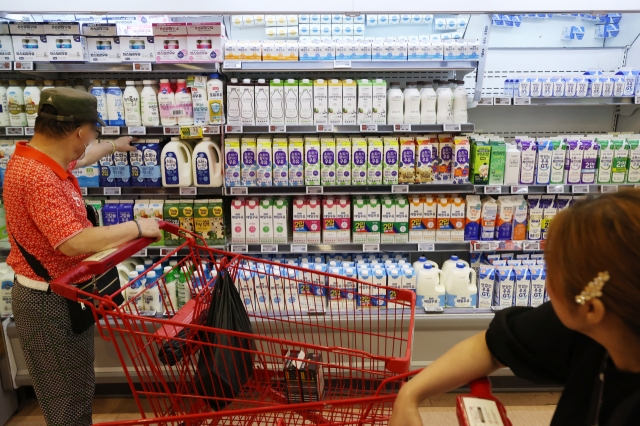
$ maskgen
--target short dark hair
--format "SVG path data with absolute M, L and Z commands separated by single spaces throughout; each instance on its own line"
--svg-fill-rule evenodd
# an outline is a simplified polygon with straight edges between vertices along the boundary
M 38 115 L 36 118 L 34 132 L 37 134 L 41 134 L 44 136 L 62 138 L 67 136 L 75 131 L 85 123 L 66 122 L 44 117 Z M 58 113 L 57 109 L 51 105 L 46 104 L 41 107 L 40 111 L 45 113 L 57 115 Z

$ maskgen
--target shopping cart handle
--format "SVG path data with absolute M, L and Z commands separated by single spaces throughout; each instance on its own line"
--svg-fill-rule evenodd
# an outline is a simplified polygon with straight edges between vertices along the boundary
M 472 394 L 479 397 L 488 398 L 492 397 L 492 387 L 490 381 L 487 377 L 484 377 L 473 381 L 469 383 L 469 386 Z
M 159 225 L 160 229 L 161 229 L 175 235 L 179 235 L 182 230 L 181 229 L 181 228 L 171 223 L 164 221 L 159 221 Z

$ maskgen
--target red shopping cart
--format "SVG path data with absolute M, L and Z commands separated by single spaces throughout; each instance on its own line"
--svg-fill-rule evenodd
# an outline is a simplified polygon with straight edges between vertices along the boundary
M 161 229 L 181 236 L 184 242 L 149 268 L 144 274 L 186 252 L 182 257 L 157 280 L 162 305 L 156 314 L 141 311 L 139 301 L 150 289 L 147 285 L 135 290 L 134 281 L 123 287 L 125 301 L 120 307 L 113 303 L 112 297 L 87 293 L 69 284 L 86 275 L 97 276 L 146 247 L 152 241 L 142 238 L 89 258 L 50 284 L 53 291 L 69 299 L 81 301 L 93 310 L 101 337 L 114 345 L 142 419 L 118 424 L 207 425 L 386 425 L 398 390 L 408 377 L 414 325 L 415 295 L 412 291 L 382 286 L 317 270 L 310 270 L 208 248 L 199 236 L 161 221 Z M 226 274 L 232 280 L 242 299 L 251 322 L 252 334 L 203 326 L 211 304 L 213 291 Z M 198 383 L 219 380 L 216 369 L 243 381 L 241 388 L 232 398 L 204 393 Z M 202 369 L 203 353 L 216 350 L 236 352 L 252 360 L 249 368 L 232 357 L 222 365 Z M 171 296 L 176 276 L 188 296 L 180 308 Z M 252 342 L 241 347 L 227 345 L 233 338 Z
M 503 426 L 512 426 L 512 425 L 506 414 L 506 410 L 503 405 L 497 398 L 493 396 L 489 379 L 485 377 L 474 381 L 470 383 L 470 394 L 457 395 L 456 406 L 456 410 L 458 421 L 460 426 L 482 426 L 486 425 Z

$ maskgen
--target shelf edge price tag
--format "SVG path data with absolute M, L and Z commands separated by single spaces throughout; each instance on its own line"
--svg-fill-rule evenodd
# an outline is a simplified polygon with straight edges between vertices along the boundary
M 418 246 L 418 252 L 431 252 L 435 251 L 435 244 L 433 243 L 419 243 Z
M 146 257 L 147 255 L 147 249 L 144 249 L 132 255 L 132 257 Z
M 198 139 L 202 138 L 202 127 L 198 126 L 181 126 L 180 129 L 180 138 L 183 139 Z
M 511 194 L 528 194 L 528 186 L 511 186 Z
M 150 63 L 134 63 L 133 65 L 132 63 L 133 71 L 136 72 L 148 72 L 152 71 L 152 64 Z
M 24 135 L 24 127 L 6 127 L 6 135 L 9 136 L 20 136 Z
M 262 244 L 261 247 L 261 252 L 264 253 L 277 253 L 278 251 L 278 245 L 276 244 Z
M 34 70 L 34 63 L 30 61 L 16 61 L 14 65 L 14 69 L 17 71 L 22 70 L 26 71 L 27 70 Z
M 268 130 L 269 133 L 286 133 L 286 125 L 269 125 Z
M 334 132 L 334 125 L 332 124 L 319 124 L 321 125 L 316 125 L 316 132 L 320 133 L 323 132 Z
M 602 185 L 601 188 L 601 192 L 604 193 L 613 193 L 618 192 L 618 186 L 616 185 Z
M 181 187 L 179 190 L 179 194 L 182 196 L 193 196 L 197 195 L 197 187 Z
M 160 256 L 164 257 L 169 255 L 170 254 L 174 251 L 174 248 L 161 248 L 160 251 Z M 177 252 L 172 255 L 172 257 L 173 257 L 177 256 Z
M 351 62 L 350 60 L 334 60 L 334 68 L 350 68 L 352 67 Z
M 376 124 L 361 124 L 360 127 L 360 131 L 363 132 L 377 132 L 378 130 L 378 125 Z
M 87 187 L 80 187 L 80 191 L 82 196 L 86 196 L 88 195 L 88 191 Z
M 307 244 L 291 244 L 290 247 L 290 251 L 293 253 L 303 252 L 306 253 L 307 251 Z
M 221 126 L 216 125 L 212 125 L 210 126 L 204 126 L 203 129 L 203 134 L 208 135 L 219 135 L 221 132 Z
M 248 194 L 248 190 L 247 187 L 231 187 L 230 190 L 230 194 L 233 195 L 246 195 Z
M 248 252 L 248 245 L 231 245 L 231 252 L 240 253 L 244 253 Z
M 127 129 L 127 133 L 130 135 L 146 135 L 146 127 L 144 126 L 129 126 Z
M 588 193 L 589 191 L 589 186 L 587 185 L 573 185 L 572 188 L 572 193 L 577 193 L 581 194 Z
M 551 194 L 558 193 L 564 193 L 565 191 L 564 185 L 548 185 L 547 188 L 547 193 Z
M 635 104 L 640 104 L 640 95 L 636 95 L 634 101 Z
M 484 187 L 484 193 L 487 194 L 501 194 L 502 188 L 501 186 L 497 185 L 490 185 Z
M 12 70 L 12 62 L 8 61 L 3 61 L 5 62 L 0 62 L 0 70 Z
M 363 244 L 362 247 L 362 251 L 365 252 L 379 252 L 380 250 L 380 244 Z
M 103 195 L 108 196 L 117 196 L 121 195 L 121 188 L 119 187 L 107 187 L 103 188 Z
M 225 125 L 225 133 L 243 133 L 243 126 L 241 125 Z
M 393 131 L 396 132 L 410 132 L 411 130 L 411 124 L 396 124 L 394 125 L 393 126 Z
M 509 97 L 495 97 L 494 100 L 494 105 L 511 105 L 511 98 Z
M 241 69 L 242 67 L 242 62 L 240 61 L 224 61 L 223 64 L 223 69 Z
M 323 187 L 321 186 L 307 186 L 306 189 L 306 194 L 313 195 L 323 194 Z
M 529 97 L 515 97 L 513 100 L 513 104 L 516 105 L 531 105 L 531 98 Z
M 102 127 L 102 135 L 120 135 L 120 127 L 114 126 L 104 126 L 106 127 Z
M 180 128 L 176 126 L 165 126 L 167 127 L 163 127 L 163 134 L 166 135 L 179 135 L 180 133 Z
M 446 132 L 460 132 L 461 130 L 461 124 L 443 124 L 443 131 Z
M 442 313 L 444 312 L 444 308 L 439 306 L 424 306 L 424 309 L 425 313 Z
M 538 241 L 523 241 L 523 251 L 539 251 L 540 249 L 540 242 Z
M 35 132 L 34 129 L 34 127 L 25 127 L 24 130 L 24 135 L 29 136 L 33 136 Z
M 478 105 L 493 105 L 494 103 L 494 98 L 492 97 L 481 97 L 478 103 Z
M 391 192 L 394 193 L 408 193 L 409 191 L 409 185 L 392 185 L 391 188 Z

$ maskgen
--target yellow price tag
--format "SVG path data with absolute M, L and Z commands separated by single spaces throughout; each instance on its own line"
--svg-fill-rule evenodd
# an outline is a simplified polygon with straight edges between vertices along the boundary
M 194 126 L 181 126 L 180 129 L 180 138 L 183 139 L 201 139 L 203 136 L 203 131 L 202 127 Z

